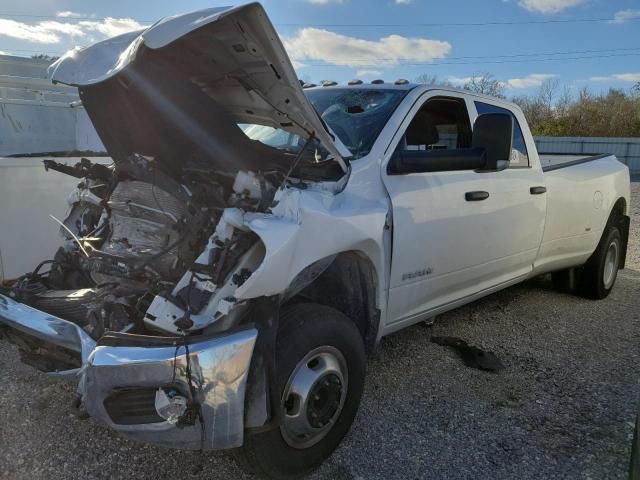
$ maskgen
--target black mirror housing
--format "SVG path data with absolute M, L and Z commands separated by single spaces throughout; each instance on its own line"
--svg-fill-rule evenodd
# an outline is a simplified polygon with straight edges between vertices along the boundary
M 486 161 L 484 169 L 491 171 L 500 170 L 507 168 L 511 157 L 514 126 L 513 116 L 503 113 L 491 113 L 478 116 L 474 125 L 472 140 L 472 148 L 484 149 Z
M 395 152 L 389 165 L 389 174 L 399 174 L 422 173 L 446 171 L 475 170 L 485 168 L 485 153 L 483 149 L 471 148 L 473 149 L 435 150 L 405 150 L 399 149 Z

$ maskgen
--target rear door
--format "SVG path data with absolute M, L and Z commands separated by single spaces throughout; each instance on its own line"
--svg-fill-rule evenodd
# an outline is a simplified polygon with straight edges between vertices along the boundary
M 391 271 L 388 318 L 390 323 L 406 323 L 426 316 L 431 312 L 494 287 L 525 276 L 531 271 L 542 231 L 545 211 L 543 201 L 532 202 L 529 189 L 535 182 L 536 173 L 522 160 L 513 168 L 497 172 L 451 171 L 397 175 L 389 174 L 386 166 L 394 148 L 419 149 L 462 149 L 471 147 L 471 123 L 478 116 L 472 97 L 448 92 L 430 91 L 415 105 L 403 122 L 386 159 L 383 178 L 391 198 L 393 211 L 393 251 Z M 482 200 L 472 199 L 466 194 L 485 191 L 488 195 Z

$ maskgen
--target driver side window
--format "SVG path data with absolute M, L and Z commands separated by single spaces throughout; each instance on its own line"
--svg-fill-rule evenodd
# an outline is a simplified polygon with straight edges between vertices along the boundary
M 479 168 L 482 162 L 481 151 L 472 148 L 472 132 L 467 108 L 464 99 L 451 97 L 434 97 L 425 102 L 410 123 L 387 168 L 388 174 L 395 175 L 441 171 L 472 169 Z
M 404 136 L 402 149 L 410 151 L 423 150 L 446 150 L 470 148 L 472 136 L 470 123 L 466 105 L 463 99 L 447 97 L 435 97 L 427 101 L 421 108 L 411 122 Z

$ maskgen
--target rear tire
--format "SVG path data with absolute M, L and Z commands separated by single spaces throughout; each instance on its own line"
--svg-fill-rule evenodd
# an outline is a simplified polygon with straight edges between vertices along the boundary
M 603 299 L 607 297 L 614 286 L 621 261 L 623 244 L 620 230 L 610 222 L 607 226 L 599 243 L 595 251 L 585 265 L 579 275 L 580 293 L 587 298 L 596 299 Z
M 348 431 L 355 417 L 363 390 L 366 367 L 366 358 L 363 340 L 358 329 L 352 321 L 340 312 L 322 305 L 307 303 L 286 306 L 281 313 L 276 350 L 276 387 L 280 393 L 284 418 L 281 426 L 266 432 L 246 437 L 244 445 L 233 453 L 242 466 L 260 476 L 275 479 L 289 479 L 298 478 L 317 468 L 335 449 Z

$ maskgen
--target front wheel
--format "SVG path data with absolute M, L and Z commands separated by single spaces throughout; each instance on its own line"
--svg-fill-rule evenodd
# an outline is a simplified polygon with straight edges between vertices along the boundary
M 595 251 L 583 268 L 579 278 L 580 284 L 580 290 L 583 295 L 589 298 L 596 299 L 603 299 L 607 297 L 614 286 L 617 276 L 623 253 L 623 246 L 622 237 L 618 228 L 612 225 L 608 225 Z
M 281 313 L 276 350 L 276 384 L 281 394 L 282 423 L 279 428 L 247 437 L 244 445 L 235 454 L 242 465 L 257 474 L 267 478 L 284 479 L 297 478 L 308 473 L 317 467 L 333 452 L 349 429 L 355 417 L 363 390 L 366 367 L 366 359 L 363 341 L 358 329 L 350 319 L 334 309 L 316 304 L 302 303 L 285 307 Z

